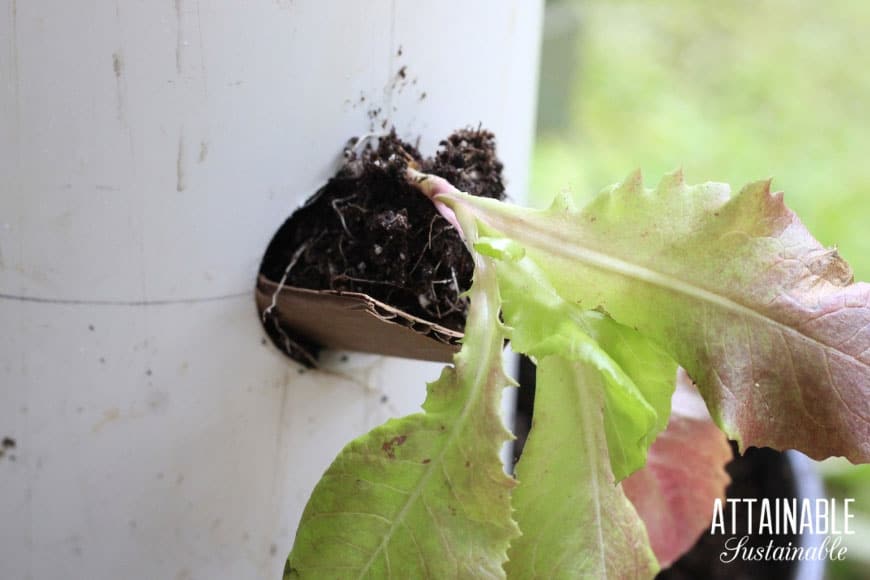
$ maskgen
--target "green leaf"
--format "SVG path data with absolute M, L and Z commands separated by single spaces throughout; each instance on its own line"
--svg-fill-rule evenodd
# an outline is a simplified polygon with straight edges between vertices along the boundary
M 514 493 L 514 505 L 523 535 L 512 543 L 507 571 L 510 578 L 593 578 L 597 579 L 652 578 L 658 567 L 641 520 L 615 480 L 608 461 L 607 443 L 604 431 L 604 394 L 608 387 L 600 369 L 584 360 L 569 360 L 551 355 L 538 360 L 537 386 L 533 427 L 516 470 L 520 484 Z
M 517 470 L 520 485 L 514 493 L 515 515 L 524 534 L 512 543 L 507 571 L 512 578 L 606 578 L 651 577 L 658 567 L 642 521 L 616 482 L 643 466 L 650 443 L 666 425 L 678 367 L 663 350 L 633 331 L 617 324 L 601 313 L 584 311 L 560 298 L 530 259 L 497 262 L 504 317 L 511 330 L 512 349 L 532 356 L 539 362 L 533 426 Z
M 510 327 L 513 350 L 540 359 L 553 355 L 572 361 L 583 360 L 601 373 L 603 382 L 604 418 L 603 427 L 608 444 L 611 468 L 618 482 L 644 465 L 647 451 L 655 438 L 667 425 L 671 398 L 675 385 L 677 366 L 665 351 L 636 332 L 618 324 L 599 312 L 585 311 L 561 298 L 530 259 L 497 263 L 499 286 L 503 299 L 503 311 L 506 323 Z
M 493 238 L 481 237 L 474 245 L 474 250 L 486 256 L 502 260 L 517 260 L 523 257 L 524 253 L 523 247 L 512 240 L 501 237 Z
M 767 446 L 779 449 L 796 448 L 817 459 L 840 454 L 857 463 L 870 460 L 870 284 L 853 283 L 850 268 L 834 251 L 821 246 L 782 201 L 782 194 L 770 194 L 768 181 L 749 185 L 734 197 L 722 183 L 687 187 L 679 173 L 665 177 L 655 190 L 643 189 L 639 172 L 606 191 L 579 213 L 563 199 L 545 211 L 536 211 L 438 189 L 432 196 L 461 214 L 473 214 L 490 237 L 500 235 L 524 246 L 526 257 L 536 263 L 561 297 L 586 309 L 603 308 L 615 319 L 660 343 L 696 381 L 715 421 L 742 446 Z
M 470 294 L 471 304 L 463 346 L 454 359 L 454 367 L 445 368 L 440 378 L 429 385 L 423 413 L 391 421 L 349 444 L 322 477 L 306 507 L 288 563 L 285 578 L 502 578 L 508 544 L 519 532 L 511 516 L 510 493 L 516 482 L 504 474 L 499 454 L 503 442 L 510 436 L 502 424 L 499 408 L 502 388 L 510 383 L 502 369 L 501 357 L 505 332 L 499 320 L 499 300 L 494 274 L 484 258 L 477 257 L 474 284 Z

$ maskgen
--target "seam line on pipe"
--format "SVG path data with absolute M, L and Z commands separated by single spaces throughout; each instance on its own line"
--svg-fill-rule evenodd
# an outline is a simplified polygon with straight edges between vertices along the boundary
M 105 306 L 157 306 L 187 304 L 191 304 L 220 301 L 252 296 L 252 291 L 248 291 L 223 295 L 199 298 L 160 299 L 152 300 L 88 300 L 48 298 L 0 293 L 0 300 L 6 300 L 24 302 L 60 305 Z

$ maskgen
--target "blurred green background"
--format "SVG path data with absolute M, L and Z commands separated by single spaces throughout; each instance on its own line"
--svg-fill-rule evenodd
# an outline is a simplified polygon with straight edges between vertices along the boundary
M 585 0 L 548 1 L 542 61 L 537 141 L 531 187 L 533 204 L 543 205 L 558 191 L 567 190 L 584 200 L 639 166 L 649 187 L 664 173 L 682 166 L 688 182 L 723 181 L 738 189 L 747 182 L 769 177 L 815 236 L 828 246 L 836 245 L 852 266 L 857 279 L 870 281 L 870 70 L 870 1 L 811 2 L 798 0 L 703 2 L 684 0 L 661 2 Z M 830 567 L 830 579 L 870 579 L 870 468 L 830 460 L 820 466 L 831 494 L 856 498 L 855 506 L 861 511 L 857 534 L 847 537 L 850 555 L 844 564 Z

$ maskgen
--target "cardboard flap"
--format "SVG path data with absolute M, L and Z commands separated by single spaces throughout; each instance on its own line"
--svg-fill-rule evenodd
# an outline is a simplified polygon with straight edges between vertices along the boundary
M 432 361 L 449 362 L 458 350 L 462 333 L 408 314 L 362 293 L 327 290 L 314 290 L 285 286 L 278 291 L 279 285 L 261 275 L 258 280 L 256 299 L 261 316 L 265 312 L 264 322 L 273 321 L 275 330 L 286 333 L 287 342 L 283 349 L 294 358 L 310 366 L 315 366 L 316 346 Z M 302 349 L 302 353 L 293 353 L 297 349 Z M 270 310 L 274 298 L 275 305 Z

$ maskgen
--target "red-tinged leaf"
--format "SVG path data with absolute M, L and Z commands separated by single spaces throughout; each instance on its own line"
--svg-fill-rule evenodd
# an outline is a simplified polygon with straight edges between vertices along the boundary
M 505 237 L 522 247 L 525 256 L 536 263 L 563 298 L 586 309 L 603 308 L 613 319 L 660 343 L 695 380 L 716 423 L 743 448 L 751 446 L 799 450 L 816 459 L 843 455 L 856 464 L 870 461 L 870 284 L 852 282 L 851 269 L 833 250 L 824 248 L 784 204 L 780 193 L 770 193 L 769 182 L 753 183 L 732 197 L 727 184 L 686 185 L 679 173 L 665 177 L 654 191 L 643 188 L 639 173 L 601 194 L 581 212 L 574 209 L 566 198 L 558 199 L 548 211 L 536 211 L 447 191 L 436 195 L 458 213 L 474 214 L 489 238 Z
M 732 458 L 732 452 L 725 436 L 712 421 L 702 399 L 686 373 L 681 369 L 678 374 L 677 387 L 672 400 L 672 413 L 667 429 L 659 435 L 649 450 L 647 465 L 622 482 L 623 490 L 645 523 L 653 550 L 663 568 L 669 565 L 692 547 L 701 532 L 710 525 L 714 500 L 724 497 L 729 478 L 723 466 Z

